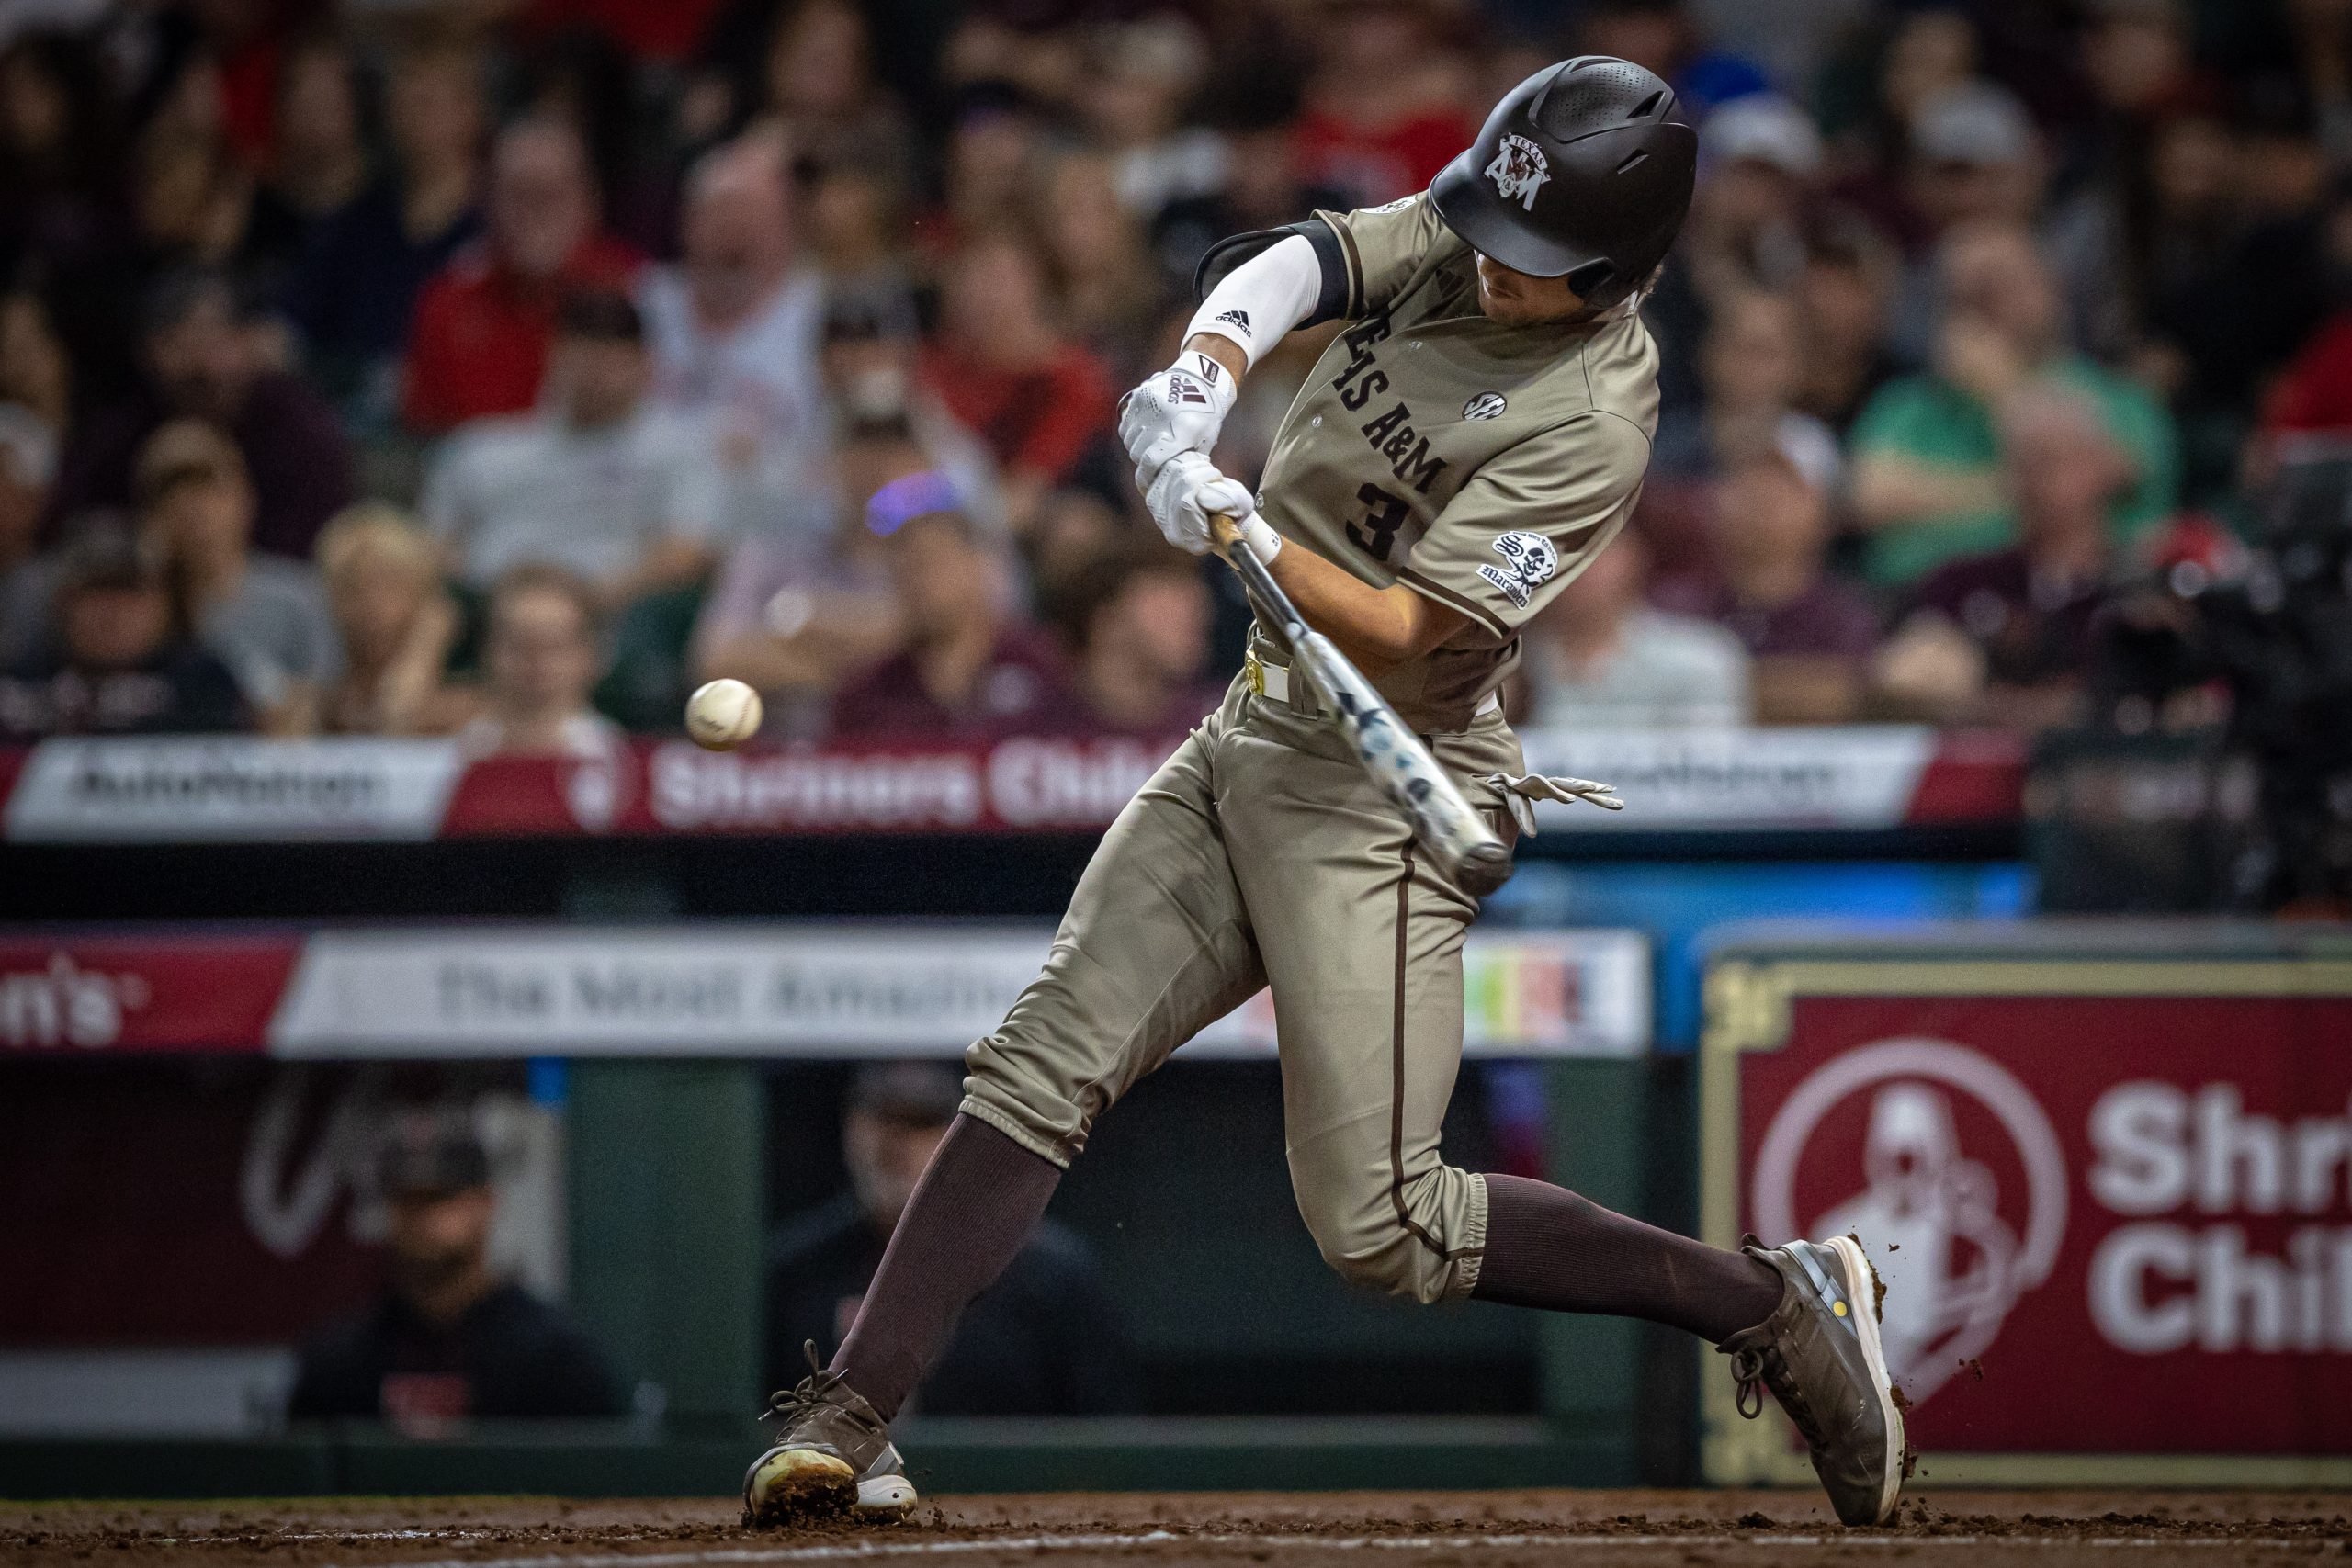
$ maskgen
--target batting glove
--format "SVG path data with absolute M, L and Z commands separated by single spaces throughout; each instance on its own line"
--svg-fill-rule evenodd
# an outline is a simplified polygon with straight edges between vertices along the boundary
M 1194 556 L 1207 552 L 1213 543 L 1209 514 L 1220 512 L 1239 520 L 1254 513 L 1254 501 L 1247 486 L 1220 473 L 1205 457 L 1188 451 L 1173 454 L 1153 475 L 1139 468 L 1136 479 L 1144 491 L 1148 510 L 1167 540 Z
M 1213 448 L 1223 422 L 1237 398 L 1236 378 L 1214 358 L 1199 352 L 1185 352 L 1175 365 L 1147 378 L 1123 400 L 1119 435 L 1130 458 L 1146 477 L 1145 486 L 1172 457 L 1184 452 L 1205 454 Z

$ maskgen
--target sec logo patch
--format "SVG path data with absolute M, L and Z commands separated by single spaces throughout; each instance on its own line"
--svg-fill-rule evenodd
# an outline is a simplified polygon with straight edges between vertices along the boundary
M 1464 420 L 1489 420 L 1499 417 L 1508 407 L 1506 397 L 1498 392 L 1487 391 L 1474 395 L 1464 405 L 1462 415 Z

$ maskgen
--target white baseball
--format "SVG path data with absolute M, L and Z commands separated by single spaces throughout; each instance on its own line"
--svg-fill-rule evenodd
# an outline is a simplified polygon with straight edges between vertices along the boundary
M 729 750 L 756 734 L 763 718 L 763 702 L 757 692 L 743 682 L 723 677 L 704 684 L 693 694 L 685 708 L 685 728 L 690 739 L 707 750 Z

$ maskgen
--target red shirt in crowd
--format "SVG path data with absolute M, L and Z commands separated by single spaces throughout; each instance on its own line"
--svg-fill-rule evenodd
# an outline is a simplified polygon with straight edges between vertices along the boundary
M 2271 432 L 2305 432 L 2352 429 L 2352 313 L 2339 314 L 2324 325 L 2282 374 L 2267 402 L 2263 423 Z
M 1351 190 L 1371 203 L 1394 199 L 1423 190 L 1441 169 L 1475 139 L 1479 124 L 1450 107 L 1435 107 L 1414 113 L 1383 128 L 1374 129 L 1341 119 L 1325 111 L 1310 109 L 1296 121 L 1294 142 L 1298 177 L 1306 186 Z
M 402 411 L 407 424 L 419 432 L 438 433 L 481 416 L 526 412 L 537 403 L 561 300 L 572 290 L 589 288 L 628 288 L 641 260 L 637 251 L 601 233 L 583 241 L 554 278 L 544 282 L 526 281 L 498 264 L 480 246 L 462 254 L 426 284 L 416 307 L 407 360 Z
M 526 38 L 541 41 L 574 28 L 584 28 L 614 39 L 634 59 L 675 62 L 684 58 L 703 38 L 712 15 L 719 8 L 718 0 L 533 0 L 524 16 L 521 29 Z
M 1073 700 L 1059 649 L 1046 632 L 1034 626 L 1015 621 L 1003 626 L 969 700 L 951 709 L 939 704 L 923 685 L 914 656 L 905 651 L 892 657 L 839 690 L 832 704 L 830 730 L 834 739 L 946 742 L 989 740 L 1019 733 L 1066 733 Z
M 1040 369 L 1015 372 L 983 365 L 943 345 L 925 351 L 923 377 L 956 421 L 978 436 L 1007 470 L 1028 470 L 1058 480 L 1067 475 L 1093 436 L 1109 428 L 1117 392 L 1103 364 L 1082 347 L 1065 345 Z

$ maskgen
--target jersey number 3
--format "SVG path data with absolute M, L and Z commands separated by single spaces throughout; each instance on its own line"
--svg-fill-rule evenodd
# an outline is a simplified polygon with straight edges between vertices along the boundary
M 1395 497 L 1375 485 L 1367 482 L 1360 487 L 1357 499 L 1369 510 L 1367 517 L 1348 522 L 1345 534 L 1355 546 L 1383 563 L 1388 561 L 1396 536 L 1410 513 L 1408 502 Z

